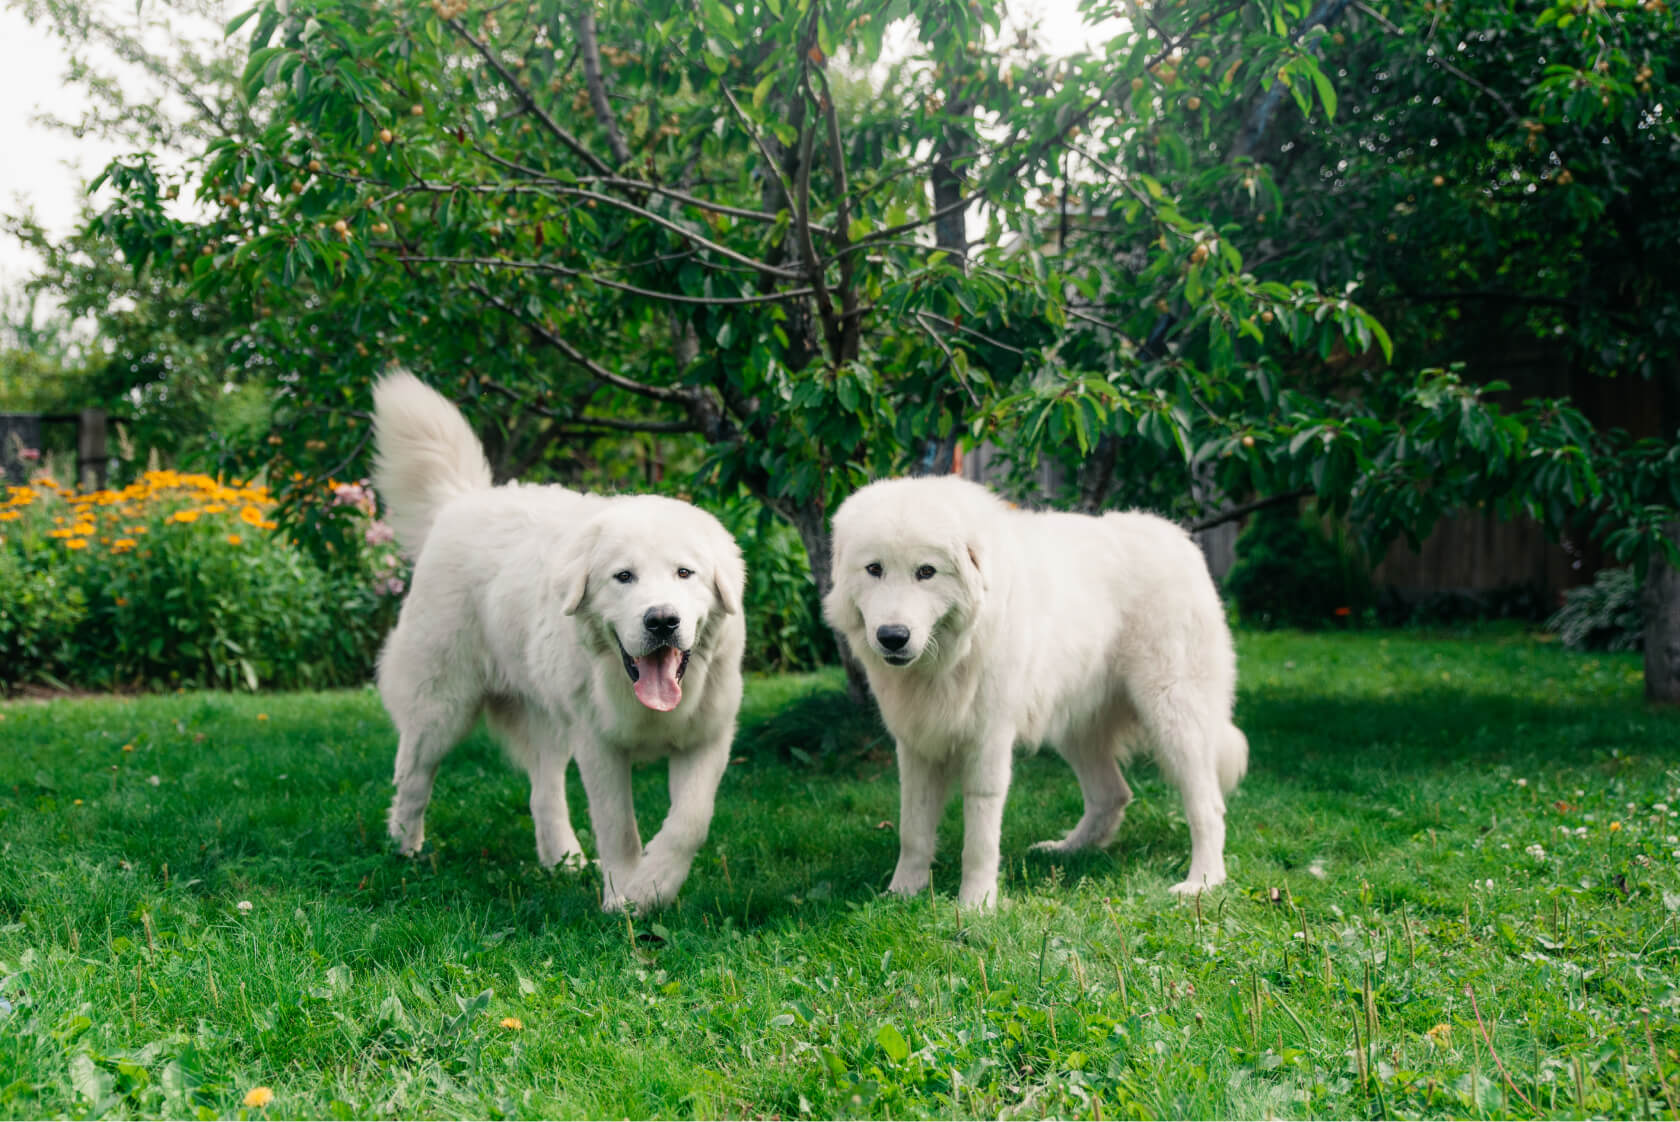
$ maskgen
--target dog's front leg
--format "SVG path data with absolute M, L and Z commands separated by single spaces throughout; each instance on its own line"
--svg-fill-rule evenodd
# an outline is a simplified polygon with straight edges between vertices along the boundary
M 632 882 L 642 857 L 642 848 L 634 811 L 631 783 L 631 768 L 627 756 L 610 746 L 594 744 L 577 753 L 576 760 L 585 789 L 603 881 L 603 910 L 618 911 L 625 906 L 625 891 Z
M 716 793 L 729 759 L 730 737 L 722 737 L 699 749 L 673 754 L 669 761 L 670 809 L 658 833 L 650 840 L 637 871 L 624 890 L 624 899 L 641 912 L 672 903 L 686 879 L 698 850 L 706 840 L 714 810 Z
M 958 899 L 960 906 L 989 910 L 997 904 L 1002 819 L 1011 777 L 1014 736 L 1012 732 L 1007 736 L 994 735 L 980 745 L 980 750 L 966 761 L 963 777 L 964 818 L 964 840 L 961 883 Z
M 901 788 L 900 855 L 888 892 L 911 896 L 927 888 L 935 851 L 937 827 L 948 795 L 954 770 L 948 759 L 933 759 L 919 754 L 899 740 L 897 754 Z

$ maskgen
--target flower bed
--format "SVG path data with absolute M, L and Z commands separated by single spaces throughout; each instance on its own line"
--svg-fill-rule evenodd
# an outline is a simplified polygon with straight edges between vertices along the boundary
M 155 469 L 121 489 L 77 494 L 44 475 L 21 487 L 8 487 L 0 504 L 0 689 L 31 682 L 108 689 L 200 686 L 242 688 L 321 686 L 361 681 L 369 676 L 378 645 L 394 618 L 406 575 L 365 486 L 333 483 L 310 496 L 318 514 L 341 524 L 340 546 L 317 556 L 303 549 L 278 527 L 269 489 L 254 483 Z

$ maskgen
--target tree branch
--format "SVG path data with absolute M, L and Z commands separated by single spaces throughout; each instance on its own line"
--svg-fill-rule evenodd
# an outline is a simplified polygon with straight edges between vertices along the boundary
M 810 226 L 810 174 L 817 128 L 815 123 L 808 121 L 802 131 L 796 183 L 794 230 L 807 281 L 814 290 L 815 300 L 825 339 L 829 348 L 831 361 L 837 364 L 842 361 L 840 330 L 832 299 L 825 283 L 823 266 L 816 253 Z M 816 105 L 817 100 L 810 81 L 809 44 L 801 41 L 801 82 L 806 96 Z M 804 38 L 814 42 L 816 21 L 821 18 L 821 3 L 812 7 L 810 30 Z
M 606 88 L 602 69 L 593 0 L 578 0 L 577 35 L 589 99 L 597 121 L 605 131 L 614 161 L 621 168 L 631 161 L 631 152 L 613 112 Z
M 614 169 L 602 161 L 578 138 L 557 123 L 537 102 L 530 92 L 493 52 L 488 45 L 471 35 L 459 19 L 449 18 L 443 22 L 458 36 L 468 43 L 501 78 L 504 83 L 532 115 L 564 146 L 573 152 L 598 174 L 611 175 Z
M 469 282 L 468 288 L 522 325 L 533 337 L 558 351 L 599 381 L 634 394 L 655 400 L 677 402 L 690 405 L 693 399 L 692 393 L 684 388 L 659 386 L 643 383 L 616 373 L 591 358 L 546 325 L 526 316 L 477 282 Z
M 439 264 L 527 271 L 584 280 L 612 289 L 654 300 L 671 303 L 719 307 L 739 306 L 775 302 L 792 297 L 809 295 L 812 289 L 804 288 L 751 296 L 729 297 L 699 297 L 653 290 L 610 279 L 596 274 L 551 263 L 498 258 L 427 255 L 399 253 L 397 260 L 418 264 Z
M 1520 123 L 1522 119 L 1507 100 L 1499 93 L 1442 57 L 1433 48 L 1426 48 L 1425 58 L 1430 62 L 1475 88 L 1495 101 L 1511 121 Z M 1354 0 L 1353 6 L 1373 19 L 1393 34 L 1403 36 L 1403 30 L 1362 0 Z M 1441 17 L 1437 10 L 1436 20 Z
M 1314 493 L 1310 488 L 1301 488 L 1289 492 L 1268 496 L 1230 508 L 1217 514 L 1192 523 L 1185 527 L 1191 533 L 1201 532 L 1238 519 L 1261 510 L 1297 501 Z
M 825 70 L 819 69 L 818 73 L 822 86 L 821 108 L 826 126 L 836 203 L 834 239 L 837 243 L 840 268 L 839 289 L 841 300 L 840 341 L 842 359 L 856 358 L 860 339 L 860 320 L 857 296 L 854 283 L 856 258 L 844 251 L 849 242 L 849 189 L 844 150 L 836 108 Z

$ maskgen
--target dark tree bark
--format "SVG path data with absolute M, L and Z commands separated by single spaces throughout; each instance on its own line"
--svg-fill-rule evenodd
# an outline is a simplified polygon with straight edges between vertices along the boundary
M 1643 640 L 1646 695 L 1649 701 L 1666 704 L 1680 704 L 1680 570 L 1659 553 L 1652 561 L 1647 573 L 1644 590 L 1645 627 Z M 1667 523 L 1665 535 L 1673 545 L 1680 548 L 1680 517 Z

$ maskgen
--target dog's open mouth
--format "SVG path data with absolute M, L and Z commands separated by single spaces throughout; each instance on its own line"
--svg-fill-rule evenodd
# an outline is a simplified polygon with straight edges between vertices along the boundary
M 648 708 L 665 713 L 676 708 L 682 697 L 681 682 L 689 662 L 690 652 L 671 646 L 661 647 L 639 657 L 630 656 L 620 643 L 620 649 L 623 665 L 639 701 Z

